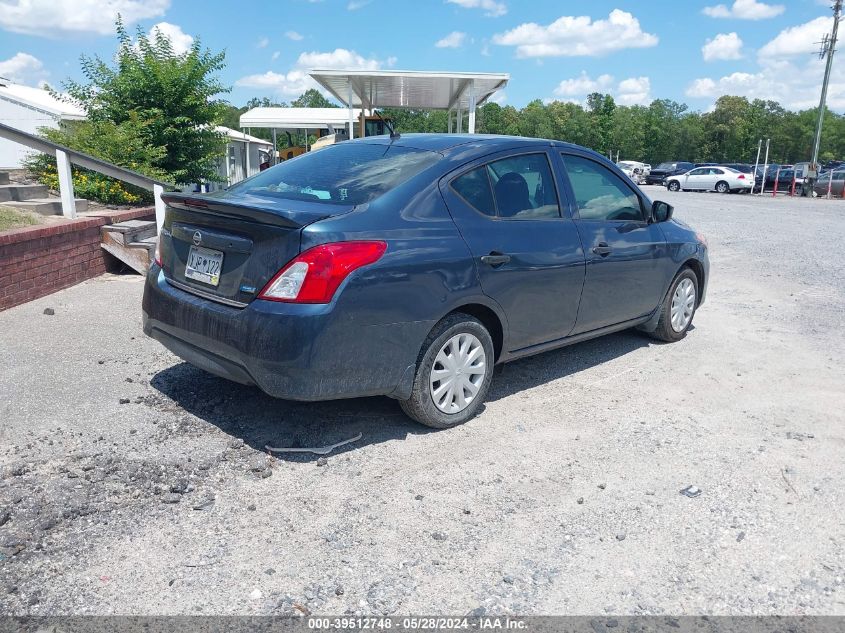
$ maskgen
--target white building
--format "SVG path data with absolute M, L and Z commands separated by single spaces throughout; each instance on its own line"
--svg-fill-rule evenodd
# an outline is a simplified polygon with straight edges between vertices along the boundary
M 55 98 L 46 90 L 15 84 L 0 78 L 0 122 L 28 133 L 37 133 L 39 128 L 44 127 L 57 128 L 61 121 L 76 120 L 85 120 L 85 113 L 78 107 Z M 0 138 L 0 169 L 17 169 L 22 167 L 22 161 L 32 150 L 22 145 Z
M 216 126 L 216 131 L 226 136 L 227 143 L 225 156 L 218 159 L 218 172 L 221 183 L 212 183 L 207 187 L 211 190 L 228 186 L 260 172 L 260 164 L 269 162 L 273 149 L 272 143 L 237 130 L 222 126 Z

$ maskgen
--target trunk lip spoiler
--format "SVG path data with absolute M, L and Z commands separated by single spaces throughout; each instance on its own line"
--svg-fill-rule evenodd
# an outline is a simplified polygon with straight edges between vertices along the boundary
M 238 219 L 245 219 L 292 229 L 298 229 L 319 221 L 339 214 L 328 209 L 324 211 L 293 209 L 285 210 L 259 204 L 234 200 L 209 197 L 202 194 L 178 193 L 164 193 L 161 197 L 165 204 L 178 209 Z M 344 212 L 352 211 L 354 206 Z M 304 216 L 297 219 L 295 216 Z

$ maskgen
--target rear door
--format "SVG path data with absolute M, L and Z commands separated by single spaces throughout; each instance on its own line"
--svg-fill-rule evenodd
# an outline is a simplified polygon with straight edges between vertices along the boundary
M 501 305 L 508 320 L 509 352 L 567 336 L 575 324 L 584 278 L 584 256 L 578 232 L 569 216 L 562 211 L 548 151 L 543 147 L 518 153 L 500 153 L 469 164 L 441 181 L 440 188 L 452 216 L 472 254 L 482 291 Z
M 620 323 L 650 314 L 660 302 L 672 274 L 667 245 L 659 224 L 648 224 L 640 195 L 615 173 L 592 157 L 573 151 L 560 154 L 567 176 L 565 184 L 573 204 L 572 214 L 586 252 L 587 260 L 585 283 L 576 325 L 572 333 L 577 334 Z

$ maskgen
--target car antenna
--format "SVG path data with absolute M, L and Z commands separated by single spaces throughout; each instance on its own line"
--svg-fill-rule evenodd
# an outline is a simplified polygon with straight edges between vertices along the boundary
M 401 138 L 400 134 L 395 131 L 389 120 L 384 119 L 379 111 L 375 109 L 375 113 L 388 129 L 390 133 L 388 137 L 392 140 L 396 140 Z

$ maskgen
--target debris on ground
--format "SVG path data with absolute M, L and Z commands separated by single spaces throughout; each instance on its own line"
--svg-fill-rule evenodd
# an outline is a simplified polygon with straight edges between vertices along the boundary
M 272 447 L 268 445 L 264 445 L 266 450 L 272 452 L 310 453 L 321 455 L 327 455 L 337 448 L 357 441 L 363 438 L 362 433 L 358 433 L 355 437 L 322 447 Z
M 697 487 L 693 485 L 690 485 L 683 489 L 679 493 L 690 498 L 694 498 L 697 497 L 701 494 L 701 490 Z

